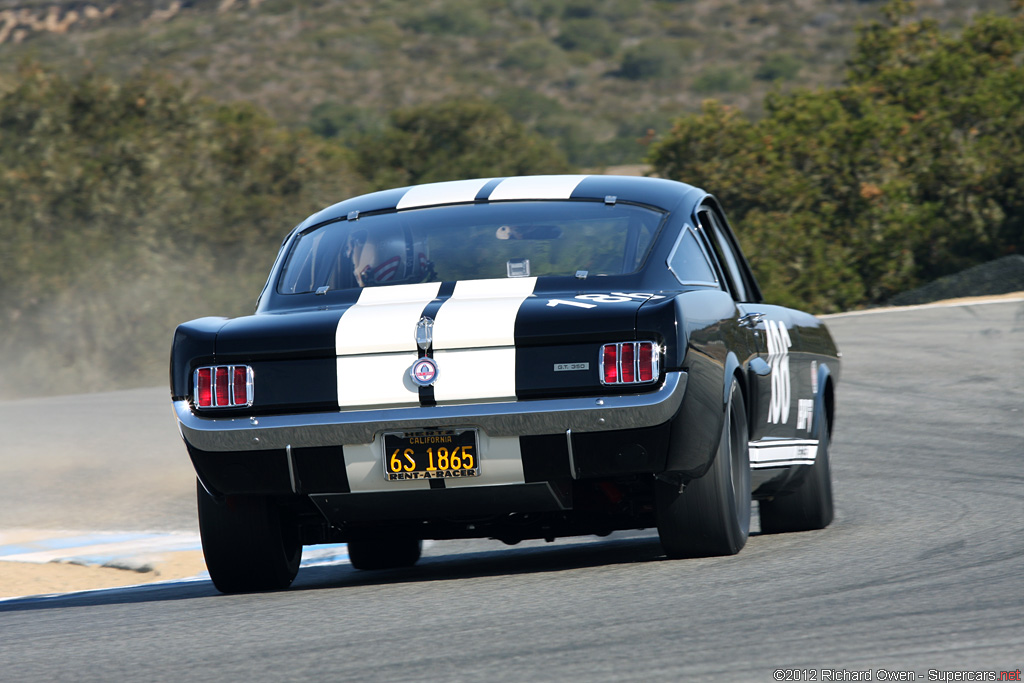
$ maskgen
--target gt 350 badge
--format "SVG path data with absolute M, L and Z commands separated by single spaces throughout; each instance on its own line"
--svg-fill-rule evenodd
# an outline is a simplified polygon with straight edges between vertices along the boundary
M 424 387 L 432 385 L 437 380 L 438 370 L 437 365 L 432 359 L 425 357 L 420 357 L 412 366 L 410 370 L 410 376 L 414 382 L 419 386 Z
M 565 371 L 580 371 L 589 369 L 589 362 L 577 362 L 575 363 L 558 363 L 554 364 L 554 372 Z

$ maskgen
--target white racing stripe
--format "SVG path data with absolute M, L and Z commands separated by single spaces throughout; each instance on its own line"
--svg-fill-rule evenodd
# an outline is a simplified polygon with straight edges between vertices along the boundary
M 491 193 L 488 197 L 489 201 L 543 199 L 568 199 L 579 184 L 587 175 L 538 175 L 507 178 L 500 183 Z
M 438 403 L 492 399 L 514 399 L 516 388 L 516 361 L 514 343 L 515 324 L 521 304 L 533 293 L 537 277 L 465 281 L 457 282 L 452 297 L 441 306 L 435 318 L 434 331 L 434 356 L 438 366 L 438 377 L 434 387 L 434 395 Z
M 408 190 L 399 201 L 396 207 L 397 210 L 437 205 L 464 203 L 473 202 L 480 190 L 492 179 L 475 179 L 434 183 L 416 186 Z
M 433 392 L 437 403 L 514 399 L 516 390 L 515 325 L 521 304 L 532 294 L 537 278 L 512 278 L 456 282 L 452 296 L 439 307 L 433 327 L 434 356 L 439 369 Z M 339 408 L 419 405 L 419 391 L 407 372 L 420 353 L 415 344 L 415 327 L 426 305 L 438 295 L 440 283 L 363 289 L 357 302 L 342 315 L 336 331 Z M 481 477 L 446 480 L 446 486 L 472 486 L 523 483 L 524 477 L 518 437 L 491 438 L 480 431 Z M 344 456 L 351 492 L 430 488 L 428 480 L 386 482 L 383 471 L 381 435 L 371 444 L 344 444 Z
M 466 349 L 434 352 L 434 357 L 438 367 L 438 375 L 434 387 L 434 399 L 441 405 L 452 402 L 514 399 L 516 392 L 515 370 L 516 360 L 514 347 L 482 349 Z
M 437 296 L 441 283 L 427 283 L 363 288 L 358 299 L 342 316 L 336 330 L 336 348 L 338 356 L 375 353 L 416 352 L 415 328 L 425 306 Z
M 347 476 L 351 493 L 394 490 L 430 489 L 430 480 L 406 480 L 386 481 L 383 470 L 383 437 L 379 433 L 371 444 L 345 445 L 343 450 Z
M 818 444 L 818 440 L 796 440 L 781 439 L 753 442 L 749 443 L 749 455 L 752 468 L 778 467 L 801 464 L 811 465 L 815 462 Z
M 342 315 L 336 330 L 338 397 L 339 407 L 376 406 L 404 406 L 419 405 L 418 390 L 407 373 L 418 356 L 415 340 L 416 325 L 425 306 L 438 295 L 440 282 L 364 288 L 357 302 Z
M 494 485 L 521 484 L 525 482 L 519 439 L 518 437 L 490 437 L 480 430 L 479 435 L 481 456 L 479 477 L 445 479 L 446 488 L 451 488 Z
M 419 391 L 409 375 L 409 370 L 419 355 L 414 352 L 373 355 L 361 355 L 341 356 L 337 357 L 338 401 L 340 408 L 383 406 L 390 407 L 407 407 L 419 405 Z
M 502 179 L 486 199 L 490 201 L 562 199 L 569 199 L 576 188 L 587 176 L 583 175 L 538 175 Z M 397 203 L 396 210 L 402 210 L 430 206 L 448 205 L 473 202 L 479 193 L 493 178 L 476 179 L 433 183 L 411 187 Z
M 520 306 L 532 293 L 537 281 L 536 277 L 460 281 L 456 283 L 452 296 L 440 308 L 435 318 L 433 344 L 434 350 L 513 346 L 516 320 Z

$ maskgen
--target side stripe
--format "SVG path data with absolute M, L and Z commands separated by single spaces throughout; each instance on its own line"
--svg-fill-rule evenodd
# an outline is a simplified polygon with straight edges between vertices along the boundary
M 749 454 L 751 467 L 756 469 L 803 464 L 808 465 L 814 464 L 817 452 L 818 440 L 808 440 L 773 439 L 749 443 Z

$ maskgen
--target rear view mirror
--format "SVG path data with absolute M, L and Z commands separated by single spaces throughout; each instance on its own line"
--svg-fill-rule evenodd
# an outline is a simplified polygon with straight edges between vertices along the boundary
M 551 240 L 561 238 L 562 231 L 560 227 L 553 225 L 537 225 L 515 226 L 504 225 L 498 228 L 495 235 L 498 240 Z

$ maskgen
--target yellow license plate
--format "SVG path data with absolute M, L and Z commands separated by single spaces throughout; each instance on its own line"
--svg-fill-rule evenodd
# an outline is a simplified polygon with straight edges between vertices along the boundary
M 476 429 L 464 428 L 458 429 L 384 433 L 383 437 L 385 478 L 390 481 L 406 480 L 461 478 L 479 476 L 478 438 Z

